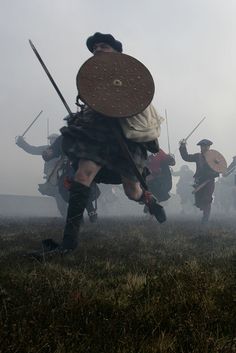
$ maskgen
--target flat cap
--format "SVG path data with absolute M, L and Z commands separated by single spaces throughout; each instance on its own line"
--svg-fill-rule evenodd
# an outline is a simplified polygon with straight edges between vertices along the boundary
M 213 144 L 214 143 L 207 139 L 203 139 L 201 140 L 196 144 L 200 146 L 206 145 L 204 146 L 209 146 Z
M 111 34 L 103 34 L 99 32 L 97 32 L 92 36 L 91 36 L 87 39 L 86 44 L 89 50 L 89 51 L 93 53 L 93 48 L 96 43 L 106 43 L 108 44 L 114 49 L 118 52 L 122 53 L 123 49 L 122 47 L 122 43 L 114 38 Z

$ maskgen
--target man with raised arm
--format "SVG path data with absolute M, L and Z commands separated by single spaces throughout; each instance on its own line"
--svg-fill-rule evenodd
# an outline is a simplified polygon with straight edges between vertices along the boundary
M 49 160 L 45 161 L 44 166 L 44 177 L 46 180 L 46 182 L 38 185 L 38 189 L 41 194 L 49 196 L 54 197 L 59 211 L 61 216 L 65 217 L 67 208 L 67 204 L 64 200 L 58 180 L 58 176 L 57 172 L 59 167 L 62 167 L 60 161 L 60 155 L 54 156 Z M 50 148 L 50 147 L 56 140 L 60 135 L 53 133 L 48 136 L 49 145 L 45 145 L 35 146 L 28 143 L 25 140 L 22 136 L 18 136 L 16 140 L 16 145 L 22 149 L 29 154 L 34 155 L 43 156 L 46 150 Z
M 196 162 L 196 171 L 194 175 L 195 185 L 194 184 L 195 190 L 194 194 L 195 196 L 195 206 L 199 208 L 203 212 L 202 221 L 201 219 L 202 224 L 207 224 L 210 216 L 211 209 L 211 205 L 213 198 L 212 196 L 214 191 L 215 185 L 215 179 L 220 174 L 211 169 L 206 161 L 206 153 L 210 150 L 210 146 L 214 143 L 207 139 L 203 139 L 196 144 L 200 147 L 200 153 L 189 154 L 186 147 L 186 141 L 184 140 L 180 141 L 180 145 L 179 150 L 182 157 L 184 161 L 189 162 Z

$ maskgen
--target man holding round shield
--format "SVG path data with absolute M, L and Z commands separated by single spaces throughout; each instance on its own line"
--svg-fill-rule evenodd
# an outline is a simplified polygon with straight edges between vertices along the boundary
M 179 149 L 181 156 L 185 161 L 190 162 L 196 162 L 196 171 L 194 175 L 194 180 L 195 180 L 193 193 L 195 197 L 195 206 L 199 208 L 202 212 L 203 210 L 202 224 L 207 224 L 209 219 L 211 210 L 212 196 L 214 191 L 215 185 L 215 178 L 219 176 L 219 173 L 223 173 L 227 167 L 226 162 L 223 156 L 218 152 L 214 150 L 210 150 L 210 146 L 214 143 L 207 139 L 203 139 L 197 143 L 201 150 L 200 153 L 190 154 L 187 151 L 186 144 L 185 140 L 180 141 L 180 145 Z
M 143 64 L 131 57 L 122 53 L 122 43 L 118 41 L 110 34 L 95 33 L 93 36 L 89 37 L 86 44 L 89 50 L 94 56 L 83 65 L 77 76 L 77 86 L 80 100 L 84 103 L 79 113 L 68 119 L 68 126 L 61 129 L 63 137 L 62 147 L 65 153 L 72 162 L 75 170 L 74 180 L 71 187 L 68 210 L 61 250 L 73 249 L 77 248 L 79 228 L 90 190 L 90 186 L 93 181 L 111 184 L 123 184 L 124 191 L 129 199 L 145 204 L 160 223 L 166 221 L 164 210 L 157 202 L 153 195 L 142 187 L 136 175 L 143 173 L 148 150 L 154 153 L 158 152 L 158 138 L 160 131 L 160 118 L 151 103 L 154 92 L 154 84 L 150 74 Z

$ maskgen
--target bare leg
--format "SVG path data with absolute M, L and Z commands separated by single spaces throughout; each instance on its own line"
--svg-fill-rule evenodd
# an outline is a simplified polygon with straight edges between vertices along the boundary
M 139 201 L 143 194 L 143 191 L 141 187 L 139 182 L 136 182 L 128 179 L 124 177 L 122 177 L 123 186 L 124 190 L 125 193 L 128 198 L 135 201 Z
M 74 181 L 78 182 L 86 186 L 90 186 L 90 185 L 98 172 L 101 168 L 101 166 L 92 161 L 86 160 L 81 159 L 79 162 L 78 168 L 74 176 Z
M 155 197 L 149 191 L 145 190 L 142 189 L 139 182 L 136 182 L 128 179 L 124 177 L 122 177 L 123 186 L 125 193 L 129 199 L 136 201 L 140 201 L 144 203 L 148 208 L 150 214 L 154 215 L 157 220 L 161 223 L 165 221 L 166 217 L 164 209 L 161 205 L 159 205 Z

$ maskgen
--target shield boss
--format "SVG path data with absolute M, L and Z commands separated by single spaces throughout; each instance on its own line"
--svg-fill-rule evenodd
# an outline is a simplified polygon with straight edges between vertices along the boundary
M 97 54 L 86 61 L 81 67 L 77 75 L 76 82 L 80 99 L 92 109 L 108 117 L 116 118 L 129 117 L 137 114 L 143 111 L 151 102 L 153 98 L 155 88 L 153 79 L 148 69 L 138 60 L 128 55 L 119 53 L 102 53 Z
M 210 150 L 205 153 L 205 157 L 206 161 L 210 168 L 216 172 L 220 173 L 224 173 L 227 169 L 227 163 L 225 159 L 222 154 L 215 150 Z

